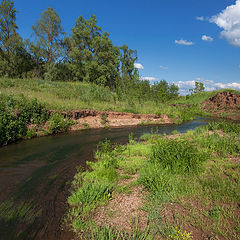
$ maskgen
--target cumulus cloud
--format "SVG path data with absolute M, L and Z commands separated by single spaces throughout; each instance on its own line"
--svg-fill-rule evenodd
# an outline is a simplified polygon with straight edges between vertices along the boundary
M 144 69 L 144 66 L 140 63 L 134 63 L 135 68 L 140 69 Z
M 175 44 L 184 45 L 189 46 L 195 44 L 191 41 L 189 41 L 182 39 L 178 40 L 175 40 Z
M 202 38 L 203 41 L 207 41 L 210 42 L 214 40 L 211 36 L 203 35 Z
M 155 77 L 143 77 L 140 79 L 149 81 L 152 82 L 160 80 L 159 79 Z
M 221 37 L 226 38 L 229 43 L 234 46 L 239 47 L 240 47 L 240 0 L 237 0 L 235 4 L 229 6 L 220 13 L 216 15 L 211 17 L 209 21 L 216 24 L 219 27 L 223 29 L 224 30 L 220 33 Z
M 160 65 L 160 69 L 167 70 L 168 70 L 168 67 Z
M 180 81 L 173 83 L 176 84 L 179 88 L 179 90 L 182 95 L 190 94 L 189 93 L 189 89 L 193 89 L 195 86 L 195 82 L 199 82 L 199 81 L 203 83 L 205 87 L 205 91 L 212 91 L 221 89 L 226 88 L 230 88 L 238 90 L 240 90 L 240 83 L 233 82 L 231 83 L 221 83 L 217 82 L 217 83 L 211 80 L 206 80 L 202 78 L 196 78 L 196 79 L 189 81 Z
M 201 21 L 205 21 L 205 18 L 203 16 L 199 16 L 195 18 L 197 19 L 195 20 Z

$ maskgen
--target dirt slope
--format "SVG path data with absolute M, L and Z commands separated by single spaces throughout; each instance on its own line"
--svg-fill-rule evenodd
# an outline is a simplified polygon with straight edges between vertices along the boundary
M 202 108 L 204 111 L 212 113 L 215 116 L 239 120 L 240 118 L 240 95 L 229 92 L 221 92 L 205 101 L 202 104 Z
M 61 112 L 61 114 L 74 120 L 78 123 L 72 126 L 72 130 L 75 130 L 87 128 L 102 128 L 107 126 L 109 127 L 132 126 L 142 124 L 165 124 L 174 122 L 166 115 L 146 114 L 138 114 L 118 112 L 106 111 L 101 111 L 89 110 L 80 110 Z

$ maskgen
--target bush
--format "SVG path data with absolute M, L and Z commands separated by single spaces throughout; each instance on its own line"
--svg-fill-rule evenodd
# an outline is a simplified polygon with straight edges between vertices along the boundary
M 11 96 L 0 94 L 0 146 L 16 141 L 23 138 L 33 136 L 33 133 L 30 134 L 28 130 L 28 124 L 41 124 L 45 122 L 48 118 L 48 113 L 45 108 L 45 107 L 40 104 L 36 99 L 32 100 L 28 100 L 22 96 L 18 97 L 18 98 Z
M 68 119 L 65 119 L 64 116 L 59 113 L 53 113 L 50 117 L 48 123 L 48 133 L 50 134 L 54 134 L 67 131 L 69 128 L 73 123 L 73 121 Z

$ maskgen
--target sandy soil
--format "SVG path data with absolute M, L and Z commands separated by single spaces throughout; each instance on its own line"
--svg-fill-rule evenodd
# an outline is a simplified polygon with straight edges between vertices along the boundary
M 167 115 L 145 114 L 138 114 L 118 112 L 106 111 L 84 110 L 77 110 L 75 111 L 62 112 L 63 115 L 72 119 L 76 121 L 76 124 L 72 126 L 71 130 L 77 130 L 91 128 L 117 127 L 126 126 L 131 126 L 143 124 L 169 124 L 174 122 Z

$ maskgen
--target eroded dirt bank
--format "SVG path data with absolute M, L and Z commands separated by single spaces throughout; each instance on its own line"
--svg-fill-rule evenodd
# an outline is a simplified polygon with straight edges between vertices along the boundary
M 114 127 L 131 126 L 143 124 L 169 124 L 174 123 L 172 119 L 168 118 L 168 116 L 163 114 L 162 115 L 150 114 L 140 114 L 128 113 L 118 112 L 106 111 L 84 110 L 76 110 L 72 111 L 68 111 L 62 112 L 60 113 L 66 117 L 67 117 L 76 121 L 76 123 L 71 128 L 71 130 L 77 130 L 89 128 L 95 128 Z
M 208 112 L 214 115 L 213 116 L 225 118 L 235 120 L 240 120 L 240 95 L 229 92 L 221 92 L 205 101 L 202 104 L 202 109 L 207 112 Z

